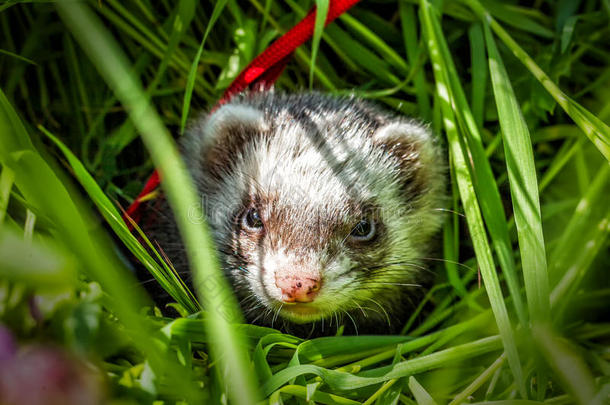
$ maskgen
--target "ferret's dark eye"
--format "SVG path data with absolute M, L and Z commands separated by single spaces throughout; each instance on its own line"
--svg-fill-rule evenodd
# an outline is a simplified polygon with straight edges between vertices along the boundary
M 365 218 L 363 218 L 353 229 L 349 237 L 354 241 L 359 242 L 366 242 L 370 241 L 375 237 L 376 233 L 376 229 L 375 222 Z
M 242 218 L 242 223 L 243 227 L 249 230 L 256 231 L 260 231 L 263 227 L 263 223 L 259 213 L 255 208 L 249 208 L 244 214 Z

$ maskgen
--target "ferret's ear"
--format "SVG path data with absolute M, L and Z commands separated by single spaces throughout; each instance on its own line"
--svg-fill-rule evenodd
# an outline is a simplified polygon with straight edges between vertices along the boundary
M 438 184 L 443 184 L 442 174 L 444 167 L 439 146 L 425 126 L 415 121 L 399 120 L 390 123 L 378 129 L 373 136 L 374 143 L 399 162 L 402 192 L 410 199 L 419 197 L 431 190 L 431 186 Z
M 205 132 L 204 137 L 208 143 L 221 137 L 230 136 L 232 132 L 249 131 L 256 130 L 261 131 L 268 130 L 268 125 L 266 124 L 263 112 L 253 107 L 247 105 L 233 104 L 225 104 L 212 113 L 207 120 L 204 129 Z
M 266 120 L 263 112 L 251 106 L 231 103 L 222 106 L 212 113 L 193 131 L 196 144 L 191 143 L 185 147 L 194 148 L 186 153 L 196 153 L 202 165 L 201 169 L 205 170 L 211 174 L 219 174 L 231 165 L 243 151 L 246 144 L 268 132 L 270 128 Z

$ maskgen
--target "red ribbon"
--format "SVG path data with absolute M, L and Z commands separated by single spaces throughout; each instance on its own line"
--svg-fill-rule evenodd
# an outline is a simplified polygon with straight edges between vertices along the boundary
M 294 27 L 275 41 L 262 53 L 247 66 L 226 90 L 216 107 L 220 106 L 230 100 L 232 96 L 250 88 L 267 89 L 273 85 L 282 72 L 295 49 L 312 37 L 315 23 L 316 10 L 314 9 Z M 159 173 L 156 169 L 146 182 L 142 191 L 129 207 L 124 215 L 131 217 L 137 223 L 140 218 L 139 208 L 144 198 L 158 187 L 160 183 Z M 325 26 L 329 24 L 360 0 L 330 0 Z M 126 220 L 127 226 L 131 227 L 130 222 Z

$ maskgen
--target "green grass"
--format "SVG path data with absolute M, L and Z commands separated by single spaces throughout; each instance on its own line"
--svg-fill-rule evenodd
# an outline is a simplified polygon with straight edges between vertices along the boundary
M 601 404 L 610 394 L 609 248 L 610 197 L 610 6 L 606 0 L 509 2 L 486 0 L 435 1 L 431 0 L 363 1 L 298 50 L 275 86 L 288 92 L 311 88 L 338 94 L 354 93 L 399 112 L 424 119 L 444 143 L 450 170 L 449 208 L 439 250 L 445 260 L 429 262 L 438 279 L 421 304 L 398 336 L 340 336 L 305 340 L 271 329 L 242 324 L 235 300 L 220 270 L 206 227 L 188 222 L 186 213 L 198 204 L 172 139 L 181 135 L 189 118 L 212 107 L 243 67 L 316 4 L 324 9 L 329 1 L 168 1 L 8 2 L 0 6 L 0 320 L 24 348 L 35 342 L 58 345 L 94 362 L 114 403 L 203 403 L 442 404 L 446 403 L 533 404 Z M 164 174 L 164 190 L 178 220 L 195 278 L 196 291 L 191 291 L 148 240 L 142 246 L 121 220 L 121 211 L 138 193 L 154 166 Z M 174 300 L 175 318 L 167 318 L 151 303 L 112 244 L 123 244 Z

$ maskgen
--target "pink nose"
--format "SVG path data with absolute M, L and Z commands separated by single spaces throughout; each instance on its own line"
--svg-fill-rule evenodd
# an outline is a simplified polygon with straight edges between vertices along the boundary
M 313 277 L 310 275 L 305 276 L 297 275 L 276 276 L 276 286 L 282 290 L 282 301 L 287 302 L 298 302 L 305 303 L 313 301 L 319 290 L 321 285 L 321 281 L 319 277 Z

